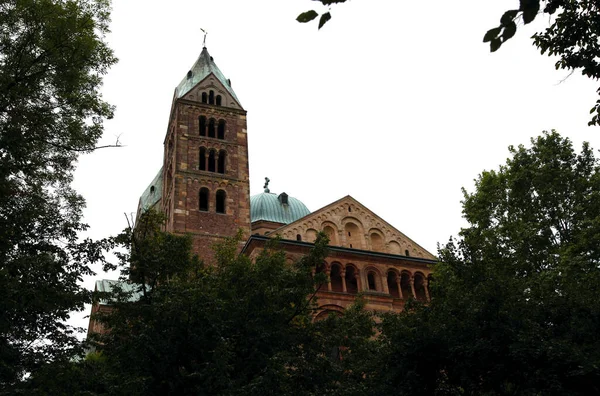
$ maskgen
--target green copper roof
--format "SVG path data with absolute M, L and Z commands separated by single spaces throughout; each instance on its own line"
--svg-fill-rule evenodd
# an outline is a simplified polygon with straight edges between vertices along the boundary
M 162 173 L 162 166 L 157 174 L 150 184 L 143 193 L 140 198 L 140 209 L 145 210 L 149 209 L 153 207 L 160 201 L 162 193 L 162 186 L 163 182 Z
M 262 220 L 288 224 L 293 222 L 311 213 L 309 209 L 298 199 L 288 196 L 286 193 L 276 194 L 266 192 L 250 197 L 251 222 Z
M 229 80 L 225 78 L 225 77 L 219 69 L 205 47 L 204 47 L 199 57 L 186 76 L 179 84 L 176 89 L 176 97 L 181 98 L 191 90 L 196 85 L 207 77 L 212 73 L 214 75 L 241 106 L 240 102 L 232 88 Z

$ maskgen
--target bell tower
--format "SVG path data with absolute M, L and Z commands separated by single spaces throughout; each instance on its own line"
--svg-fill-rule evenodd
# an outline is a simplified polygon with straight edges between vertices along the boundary
M 199 57 L 175 90 L 164 147 L 162 210 L 167 216 L 166 230 L 175 233 L 193 235 L 194 249 L 202 257 L 212 257 L 211 246 L 225 237 L 233 236 L 241 228 L 246 239 L 250 233 L 249 175 L 246 113 L 232 88 L 230 79 L 226 79 L 204 46 Z

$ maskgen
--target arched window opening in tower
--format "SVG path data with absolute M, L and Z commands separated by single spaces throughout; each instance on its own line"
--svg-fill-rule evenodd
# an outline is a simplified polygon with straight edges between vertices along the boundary
M 401 275 L 401 285 L 402 295 L 404 299 L 406 299 L 414 297 L 411 289 L 410 282 L 410 276 L 408 273 L 404 272 Z
M 376 276 L 374 272 L 369 272 L 367 276 L 368 285 L 368 289 L 372 291 L 377 291 L 376 282 Z
M 219 154 L 217 172 L 223 174 L 225 173 L 226 155 L 227 155 L 225 150 L 220 150 Z
M 300 234 L 297 234 L 296 236 L 296 240 L 298 241 L 302 241 L 302 238 Z
M 221 106 L 222 104 L 222 99 L 221 95 L 217 95 L 216 98 L 216 104 L 217 106 Z
M 200 147 L 199 154 L 199 170 L 204 171 L 206 170 L 206 148 L 204 147 Z
M 345 273 L 346 288 L 348 293 L 355 294 L 358 292 L 358 288 L 357 273 L 355 267 L 351 266 L 346 266 L 346 275 Z
M 399 282 L 398 281 L 398 277 L 397 273 L 393 271 L 389 271 L 388 274 L 387 278 L 388 288 L 390 295 L 395 298 L 400 298 L 400 291 L 398 286 Z
M 218 190 L 216 194 L 216 212 L 222 214 L 226 213 L 226 192 L 223 190 Z
M 207 93 L 206 92 L 202 92 L 202 100 L 201 100 L 203 104 L 206 104 L 208 101 L 207 97 Z
M 225 139 L 225 120 L 222 120 L 222 119 L 218 121 L 218 125 L 217 138 L 222 140 Z
M 215 123 L 216 123 L 215 119 L 211 118 L 209 121 L 208 130 L 208 137 L 213 138 L 215 138 Z
M 405 256 L 408 257 L 410 256 L 409 250 L 405 250 Z
M 416 299 L 422 301 L 426 301 L 426 295 L 424 277 L 422 274 L 418 273 L 417 272 L 414 276 L 414 286 L 416 297 Z
M 337 292 L 343 292 L 343 286 L 341 274 L 341 268 L 340 264 L 335 263 L 337 264 L 332 264 L 330 274 L 330 279 L 332 291 Z
M 214 92 L 215 91 L 211 90 L 209 92 L 209 103 L 210 105 L 214 105 Z
M 200 190 L 199 195 L 199 210 L 202 211 L 208 211 L 209 205 L 209 192 L 208 188 L 204 187 L 203 186 Z
M 211 149 L 209 153 L 208 160 L 208 171 L 211 172 L 215 172 L 215 171 L 216 151 Z
M 199 119 L 199 135 L 202 136 L 206 136 L 206 120 L 207 122 L 206 116 L 200 116 Z

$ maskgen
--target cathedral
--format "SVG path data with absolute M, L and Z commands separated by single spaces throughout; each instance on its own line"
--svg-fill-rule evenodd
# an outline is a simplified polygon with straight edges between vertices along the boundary
M 365 298 L 366 308 L 377 311 L 401 311 L 408 298 L 429 300 L 428 283 L 431 265 L 436 262 L 436 257 L 349 195 L 312 212 L 298 199 L 283 192 L 270 192 L 268 177 L 262 193 L 250 197 L 249 180 L 248 131 L 245 111 L 231 86 L 231 81 L 224 76 L 204 46 L 197 60 L 175 89 L 164 145 L 163 166 L 139 199 L 138 214 L 153 207 L 166 215 L 166 232 L 192 235 L 195 252 L 207 261 L 211 262 L 211 246 L 224 238 L 234 236 L 241 228 L 245 241 L 240 252 L 254 258 L 272 236 L 279 236 L 289 262 L 293 262 L 310 250 L 318 232 L 325 232 L 330 240 L 330 254 L 318 271 L 325 271 L 330 281 L 317 292 L 319 308 L 316 319 L 334 312 L 342 312 L 360 292 Z M 111 281 L 101 280 L 96 282 L 96 291 L 109 290 Z M 92 307 L 92 312 L 108 307 L 101 301 Z M 90 332 L 96 325 L 90 322 Z

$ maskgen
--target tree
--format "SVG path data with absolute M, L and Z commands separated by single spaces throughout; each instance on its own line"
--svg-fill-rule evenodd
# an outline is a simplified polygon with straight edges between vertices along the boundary
M 510 147 L 511 158 L 496 171 L 484 171 L 476 181 L 474 193 L 464 192 L 463 213 L 469 225 L 460 232 L 461 239 L 448 243 L 440 252 L 441 262 L 435 267 L 431 303 L 403 313 L 400 318 L 385 318 L 382 338 L 389 346 L 390 353 L 384 359 L 396 368 L 389 371 L 380 383 L 401 384 L 407 392 L 423 390 L 445 394 L 499 395 L 504 394 L 535 395 L 583 395 L 599 393 L 600 368 L 600 303 L 597 297 L 600 285 L 600 164 L 586 143 L 578 155 L 569 140 L 552 131 L 532 140 L 532 147 Z
M 232 238 L 216 248 L 216 266 L 205 266 L 191 254 L 191 237 L 167 234 L 160 229 L 160 215 L 148 211 L 138 222 L 135 231 L 127 230 L 115 240 L 125 249 L 120 256 L 125 271 L 121 282 L 108 297 L 113 309 L 109 314 L 98 316 L 109 332 L 98 339 L 97 350 L 105 360 L 104 368 L 94 371 L 106 381 L 89 380 L 96 390 L 105 387 L 107 394 L 178 394 L 244 394 L 365 394 L 363 368 L 374 361 L 363 351 L 369 351 L 375 326 L 372 316 L 359 304 L 344 315 L 313 323 L 315 286 L 323 282 L 325 274 L 311 275 L 326 255 L 326 237 L 320 235 L 311 253 L 293 265 L 287 264 L 284 252 L 277 247 L 276 241 L 253 260 L 237 253 L 239 238 Z M 38 380 L 39 385 L 56 387 L 56 382 Z
M 555 65 L 556 69 L 564 69 L 574 71 L 580 69 L 583 75 L 597 80 L 600 76 L 600 5 L 595 1 L 572 0 L 519 0 L 519 7 L 505 12 L 501 17 L 499 26 L 488 30 L 483 37 L 483 42 L 489 42 L 491 52 L 498 50 L 502 44 L 514 36 L 520 23 L 529 24 L 540 15 L 546 14 L 551 21 L 550 27 L 532 35 L 533 43 L 540 51 L 542 55 L 559 56 Z M 593 115 L 588 125 L 600 125 L 600 98 L 590 110 Z M 297 20 L 302 23 L 310 22 L 320 15 L 314 10 L 310 10 L 298 15 Z M 319 29 L 331 19 L 331 13 L 328 11 L 321 14 L 318 25 Z M 315 0 L 329 7 L 334 4 L 347 2 L 345 0 Z
M 109 2 L 105 0 L 19 0 L 0 2 L 0 389 L 7 389 L 44 362 L 67 358 L 69 350 L 77 345 L 73 329 L 65 324 L 70 311 L 82 309 L 91 295 L 78 285 L 83 275 L 92 273 L 88 264 L 100 260 L 99 245 L 90 241 L 78 242 L 76 235 L 87 227 L 81 222 L 84 201 L 70 186 L 75 161 L 79 153 L 93 150 L 103 130 L 103 120 L 112 117 L 113 109 L 102 100 L 99 91 L 103 75 L 116 60 L 102 38 L 108 32 Z

